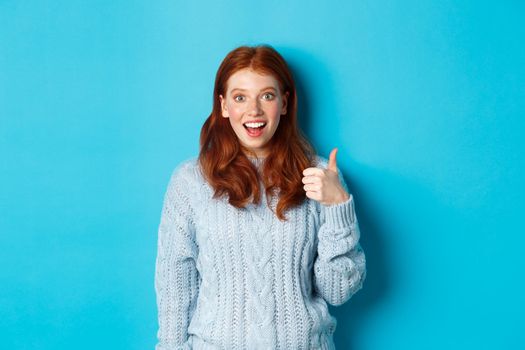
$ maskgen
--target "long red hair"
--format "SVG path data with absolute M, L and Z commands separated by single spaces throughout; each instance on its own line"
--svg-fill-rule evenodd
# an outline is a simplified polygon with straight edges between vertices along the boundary
M 280 220 L 286 221 L 285 211 L 302 203 L 306 197 L 302 181 L 302 170 L 314 165 L 315 149 L 302 134 L 297 125 L 297 98 L 295 84 L 288 65 L 280 54 L 269 45 L 260 45 L 256 46 L 241 46 L 229 52 L 222 62 L 216 74 L 213 96 L 213 108 L 211 114 L 204 123 L 200 135 L 200 145 L 199 162 L 203 175 L 215 191 L 213 199 L 226 195 L 230 204 L 238 208 L 243 208 L 249 203 L 259 204 L 261 200 L 260 183 L 264 184 L 268 205 L 273 195 L 279 198 L 275 213 Z M 244 152 L 240 143 L 227 118 L 222 117 L 219 95 L 225 95 L 229 76 L 246 67 L 260 73 L 272 75 L 279 83 L 282 94 L 289 93 L 286 115 L 280 118 L 278 127 L 269 143 L 270 151 L 265 160 L 260 174 Z

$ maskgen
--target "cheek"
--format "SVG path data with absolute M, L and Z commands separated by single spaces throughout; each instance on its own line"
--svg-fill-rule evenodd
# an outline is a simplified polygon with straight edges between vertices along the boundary
M 228 109 L 230 116 L 235 119 L 239 119 L 242 117 L 243 111 L 241 107 L 237 106 L 230 106 Z
M 275 103 L 268 105 L 266 111 L 267 115 L 272 116 L 279 116 L 281 108 L 279 103 Z
M 280 108 L 277 106 L 272 106 L 271 108 L 266 111 L 267 116 L 272 120 L 275 122 L 279 120 L 280 116 Z

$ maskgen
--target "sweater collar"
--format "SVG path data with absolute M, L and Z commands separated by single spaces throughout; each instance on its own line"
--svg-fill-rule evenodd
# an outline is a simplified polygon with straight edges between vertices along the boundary
M 247 156 L 248 159 L 257 167 L 258 167 L 264 163 L 265 159 L 264 157 L 256 158 L 258 157 Z

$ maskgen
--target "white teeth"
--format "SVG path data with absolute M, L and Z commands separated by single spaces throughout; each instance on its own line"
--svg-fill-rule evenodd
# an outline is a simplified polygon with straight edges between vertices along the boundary
M 256 123 L 245 123 L 244 125 L 251 128 L 256 128 L 266 125 L 266 123 L 258 122 L 259 123 L 255 122 Z

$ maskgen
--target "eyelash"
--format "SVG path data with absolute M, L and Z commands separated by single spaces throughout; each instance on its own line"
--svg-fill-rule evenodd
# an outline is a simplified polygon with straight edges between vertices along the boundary
M 276 97 L 275 96 L 273 93 L 267 92 L 268 93 L 264 93 L 263 96 L 268 95 L 272 96 L 268 99 L 266 100 L 272 100 Z M 237 95 L 233 97 L 234 101 L 239 102 L 243 102 L 236 99 L 239 97 L 245 97 L 242 95 Z

